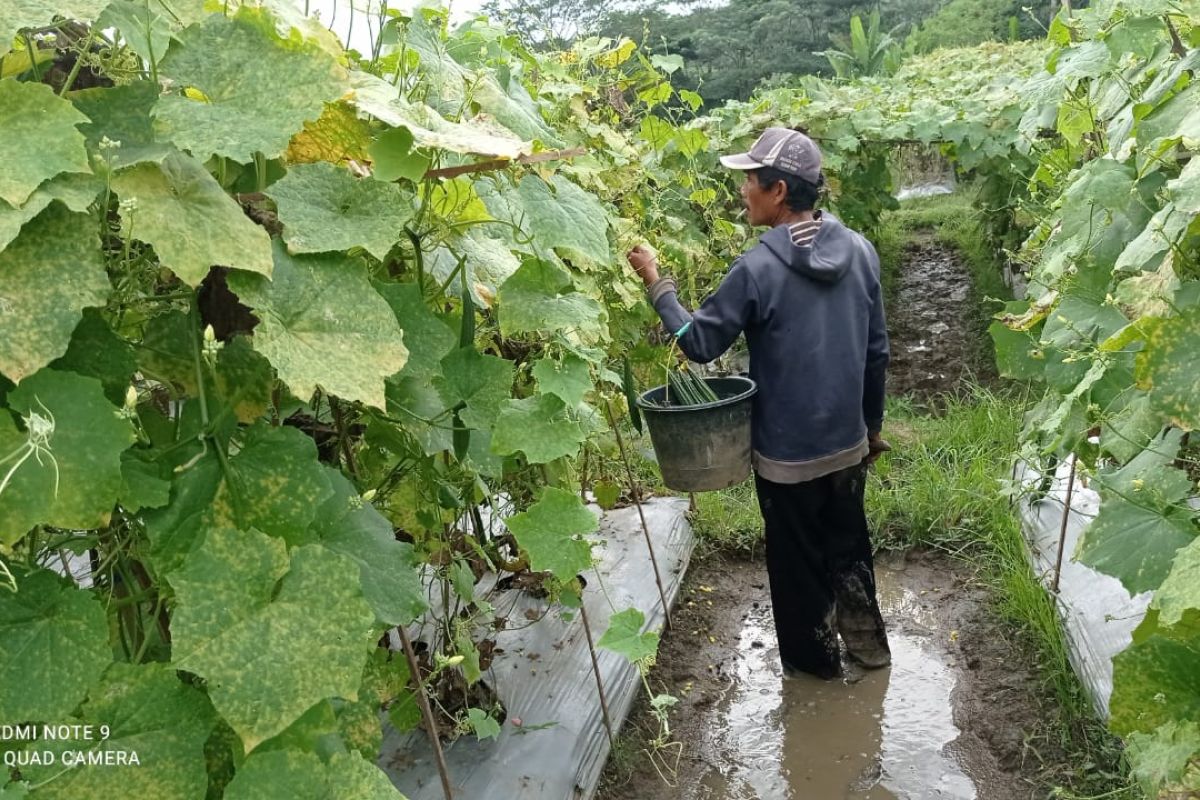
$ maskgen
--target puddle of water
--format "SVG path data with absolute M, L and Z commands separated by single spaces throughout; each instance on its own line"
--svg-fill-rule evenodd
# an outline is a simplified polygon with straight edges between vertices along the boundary
M 952 719 L 951 693 L 955 683 L 955 671 L 932 649 L 930 636 L 919 634 L 922 628 L 932 631 L 937 625 L 913 590 L 903 586 L 901 575 L 877 568 L 880 601 L 886 618 L 905 618 L 907 631 L 889 631 L 894 666 L 866 673 L 857 683 L 829 682 L 803 676 L 785 679 L 781 677 L 769 609 L 759 608 L 745 621 L 738 645 L 740 654 L 728 692 L 718 703 L 716 718 L 697 749 L 706 766 L 692 796 L 700 800 L 972 800 L 978 795 L 972 782 L 946 749 L 960 734 Z

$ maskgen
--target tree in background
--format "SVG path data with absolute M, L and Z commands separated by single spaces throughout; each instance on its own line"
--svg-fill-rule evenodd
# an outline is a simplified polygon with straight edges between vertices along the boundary
M 818 53 L 831 45 L 830 33 L 846 30 L 853 15 L 867 13 L 879 4 L 866 0 L 733 0 L 719 7 L 697 7 L 689 14 L 670 14 L 653 5 L 609 15 L 597 31 L 608 36 L 630 36 L 648 50 L 676 53 L 685 58 L 685 68 L 675 75 L 681 85 L 699 92 L 709 106 L 730 99 L 744 99 L 768 76 L 780 74 L 830 74 L 829 62 Z
M 565 49 L 573 39 L 580 35 L 585 35 L 598 28 L 604 18 L 610 14 L 611 5 L 599 3 L 594 0 L 490 0 L 483 7 L 483 12 L 493 19 L 503 21 L 511 31 L 518 33 L 527 41 L 545 49 Z
M 850 35 L 832 34 L 831 39 L 838 48 L 821 51 L 816 55 L 823 55 L 830 63 L 839 78 L 850 78 L 862 76 L 891 75 L 896 71 L 902 58 L 902 51 L 898 42 L 894 37 L 901 26 L 897 26 L 888 32 L 881 31 L 879 10 L 872 10 L 866 29 L 859 14 L 852 17 L 850 27 Z
M 915 29 L 906 42 L 906 48 L 912 52 L 925 53 L 941 47 L 971 46 L 987 41 L 1039 38 L 1044 36 L 1050 21 L 1062 6 L 1060 0 L 1046 1 L 1031 4 L 1026 0 L 950 0 L 943 3 Z M 1073 0 L 1072 5 L 1076 8 L 1086 7 L 1086 0 Z
M 630 37 L 647 52 L 682 55 L 686 65 L 672 76 L 677 87 L 699 92 L 708 108 L 731 99 L 745 99 L 768 78 L 777 85 L 801 74 L 831 75 L 840 67 L 846 75 L 886 73 L 895 58 L 887 40 L 905 38 L 905 50 L 922 53 L 940 47 L 973 45 L 983 41 L 1041 37 L 1062 0 L 1038 0 L 1032 15 L 1022 10 L 1023 0 L 727 0 L 677 0 L 669 4 L 647 0 L 490 0 L 484 10 L 495 18 L 503 19 L 537 49 L 561 49 L 578 36 Z M 854 16 L 870 16 L 856 43 L 854 31 L 845 38 Z M 1086 0 L 1073 0 L 1074 7 L 1082 7 Z

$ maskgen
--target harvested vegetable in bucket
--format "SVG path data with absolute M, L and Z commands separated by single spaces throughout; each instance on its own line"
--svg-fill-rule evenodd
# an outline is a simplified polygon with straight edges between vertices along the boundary
M 667 372 L 667 388 L 660 406 L 696 406 L 719 401 L 718 397 L 704 379 L 693 372 L 688 364 L 684 363 L 680 369 Z

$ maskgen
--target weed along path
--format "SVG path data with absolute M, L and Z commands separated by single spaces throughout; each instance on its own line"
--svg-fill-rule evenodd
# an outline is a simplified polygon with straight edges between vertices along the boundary
M 1041 781 L 1050 765 L 1065 758 L 1046 733 L 1047 704 L 1031 655 L 993 611 L 994 603 L 969 562 L 927 547 L 878 555 L 875 571 L 894 660 L 891 667 L 868 672 L 847 664 L 842 680 L 782 676 L 772 623 L 765 563 L 760 557 L 720 550 L 719 546 L 688 574 L 673 630 L 666 634 L 649 681 L 654 690 L 679 697 L 667 742 L 644 701 L 628 722 L 597 797 L 601 800 L 970 800 L 1023 800 L 1047 796 Z M 979 374 L 978 314 L 974 311 L 969 273 L 955 251 L 922 231 L 910 236 L 900 274 L 895 276 L 888 310 L 893 356 L 888 392 L 920 398 L 956 389 L 966 376 Z M 896 453 L 874 481 L 903 481 L 902 449 L 933 446 L 910 431 L 905 415 L 926 419 L 901 399 L 892 438 Z M 760 525 L 749 488 L 740 486 L 741 527 Z M 696 526 L 703 540 L 705 507 L 726 501 L 704 499 Z M 911 541 L 949 540 L 934 533 Z

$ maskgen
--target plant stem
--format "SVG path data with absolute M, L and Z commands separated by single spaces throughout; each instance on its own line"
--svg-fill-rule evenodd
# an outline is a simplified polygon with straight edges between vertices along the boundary
M 1055 595 L 1059 592 L 1059 584 L 1065 545 L 1065 540 L 1071 509 L 1073 490 L 1075 479 L 1077 457 L 1073 453 L 1069 472 L 1067 489 L 1058 545 L 1052 590 Z
M 610 752 L 615 746 L 615 738 L 605 692 L 598 663 L 598 659 L 585 606 L 581 603 L 579 610 L 583 625 L 592 665 L 592 669 L 596 682 L 604 724 L 610 747 Z
M 654 549 L 628 453 L 614 415 L 610 401 L 605 397 L 605 408 L 609 423 L 614 433 L 622 460 L 624 464 L 630 492 L 638 512 L 644 537 L 648 548 L 658 590 L 664 613 L 665 629 L 670 630 L 672 626 L 669 605 L 665 596 L 665 592 Z
M 69 91 L 82 67 L 83 59 L 83 53 L 89 50 L 94 37 L 94 30 L 90 30 L 82 46 L 81 51 L 78 55 L 59 93 L 62 97 Z
M 34 74 L 35 80 L 40 83 L 42 80 L 42 75 L 40 66 L 37 62 L 37 51 L 30 33 L 24 33 L 22 36 L 29 54 L 31 68 Z
M 445 800 L 453 800 L 453 792 L 451 786 L 449 773 L 438 735 L 436 724 L 424 685 L 421 680 L 419 666 L 410 640 L 404 626 L 397 627 L 412 678 L 417 686 L 417 701 L 426 725 L 428 736 L 432 747 L 444 794 Z

